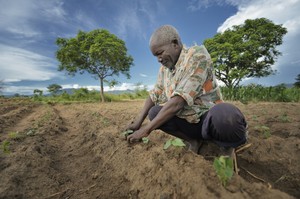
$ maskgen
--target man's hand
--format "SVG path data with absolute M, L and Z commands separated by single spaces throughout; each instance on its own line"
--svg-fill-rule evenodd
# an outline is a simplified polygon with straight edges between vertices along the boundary
M 139 129 L 140 128 L 140 124 L 136 121 L 131 122 L 127 127 L 126 130 L 131 130 L 135 131 Z
M 132 134 L 128 136 L 127 137 L 127 141 L 130 143 L 138 142 L 142 140 L 143 137 L 147 137 L 149 135 L 149 131 L 144 128 L 142 128 L 136 131 Z

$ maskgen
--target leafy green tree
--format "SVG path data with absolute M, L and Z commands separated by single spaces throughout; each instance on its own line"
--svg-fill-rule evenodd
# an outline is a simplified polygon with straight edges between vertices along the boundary
M 38 89 L 34 89 L 33 93 L 38 96 L 42 96 L 43 95 L 43 91 Z
M 294 85 L 295 87 L 300 88 L 300 74 L 298 74 L 295 80 L 297 81 L 294 83 Z
M 92 75 L 96 79 L 100 79 L 100 92 L 103 103 L 104 101 L 104 93 L 103 86 L 104 82 L 110 85 L 115 85 L 117 81 L 113 79 L 109 80 L 113 76 L 117 76 L 121 73 L 129 79 L 130 77 L 129 71 L 131 66 L 133 65 L 133 58 L 127 53 L 127 49 L 124 42 L 115 35 L 104 29 L 97 29 L 89 32 L 79 31 L 75 38 L 57 38 L 56 43 L 59 48 L 55 55 L 60 62 L 58 70 L 60 71 L 64 70 L 68 72 L 68 74 L 73 76 L 78 72 L 82 74 L 86 72 Z
M 208 39 L 204 41 L 204 44 L 210 53 L 216 70 L 215 72 L 218 79 L 225 83 L 226 86 L 234 88 L 239 85 L 240 81 L 245 78 L 254 77 L 264 77 L 277 72 L 271 68 L 281 53 L 276 48 L 277 46 L 282 44 L 283 37 L 287 32 L 286 28 L 282 27 L 282 25 L 277 25 L 265 18 L 259 18 L 252 20 L 246 20 L 243 25 L 234 26 L 221 33 L 216 34 L 213 38 Z
M 62 86 L 57 84 L 52 84 L 47 87 L 48 91 L 54 95 L 56 95 L 58 91 L 62 89 Z

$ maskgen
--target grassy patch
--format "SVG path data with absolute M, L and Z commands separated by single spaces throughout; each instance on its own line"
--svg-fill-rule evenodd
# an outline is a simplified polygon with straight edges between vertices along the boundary
M 0 148 L 0 149 L 3 153 L 8 154 L 10 153 L 9 146 L 10 148 L 10 142 L 6 140 L 5 140 L 1 143 Z
M 270 137 L 271 137 L 271 135 L 270 128 L 266 126 L 262 125 L 260 126 L 255 126 L 254 129 L 261 133 L 264 139 L 266 139 Z

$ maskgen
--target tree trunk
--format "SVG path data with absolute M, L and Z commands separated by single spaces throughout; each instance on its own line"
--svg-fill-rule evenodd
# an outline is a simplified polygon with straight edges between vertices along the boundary
M 102 103 L 105 102 L 104 93 L 103 84 L 103 80 L 104 79 L 100 78 L 100 94 Z

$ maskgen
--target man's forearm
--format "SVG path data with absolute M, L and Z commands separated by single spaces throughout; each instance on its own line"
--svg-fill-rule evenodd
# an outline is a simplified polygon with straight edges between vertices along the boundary
M 148 113 L 152 106 L 153 108 L 154 104 L 151 99 L 149 96 L 145 102 L 144 106 L 139 115 L 136 119 L 140 126 L 142 124 L 148 114 Z
M 154 119 L 145 127 L 149 132 L 150 133 L 151 131 L 156 129 L 173 117 L 183 108 L 186 103 L 186 102 L 183 98 L 179 96 L 174 96 L 176 97 L 171 98 L 163 107 Z

